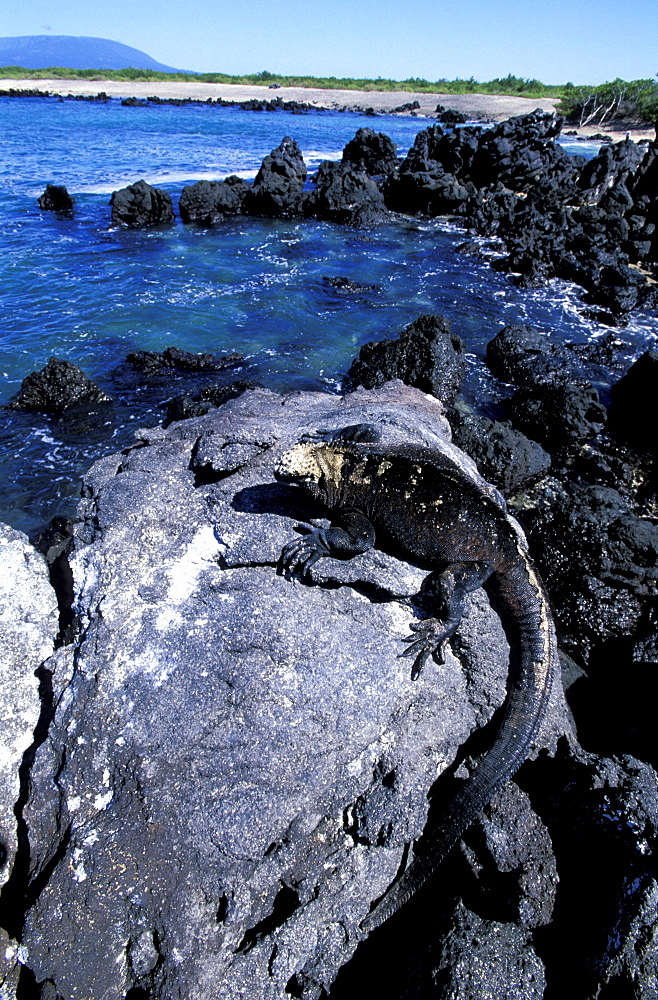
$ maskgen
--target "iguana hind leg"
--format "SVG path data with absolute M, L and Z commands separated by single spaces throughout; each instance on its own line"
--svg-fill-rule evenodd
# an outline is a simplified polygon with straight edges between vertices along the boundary
M 492 573 L 492 567 L 485 563 L 477 562 L 455 562 L 441 572 L 433 576 L 431 587 L 436 595 L 442 617 L 425 619 L 411 625 L 412 635 L 403 640 L 410 645 L 399 655 L 415 657 L 412 673 L 412 679 L 417 679 L 430 655 L 440 664 L 444 662 L 447 643 L 457 630 L 464 612 L 466 595 L 480 587 Z

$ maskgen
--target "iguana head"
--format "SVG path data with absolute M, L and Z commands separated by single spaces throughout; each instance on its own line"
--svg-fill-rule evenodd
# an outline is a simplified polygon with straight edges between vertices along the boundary
M 328 443 L 321 441 L 308 440 L 296 444 L 283 454 L 275 471 L 276 478 L 281 481 L 300 485 L 311 495 L 330 507 L 336 503 L 340 494 L 345 458 L 345 446 L 338 443 Z

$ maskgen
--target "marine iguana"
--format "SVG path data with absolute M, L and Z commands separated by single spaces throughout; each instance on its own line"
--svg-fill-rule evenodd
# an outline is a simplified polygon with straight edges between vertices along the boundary
M 526 758 L 546 710 L 557 661 L 552 618 L 544 589 L 529 559 L 521 531 L 502 506 L 446 453 L 416 445 L 378 445 L 374 426 L 362 423 L 336 433 L 302 440 L 283 455 L 275 473 L 278 480 L 300 485 L 333 515 L 331 527 L 316 529 L 283 547 L 280 564 L 284 573 L 305 575 L 313 564 L 327 555 L 347 559 L 376 545 L 433 571 L 441 618 L 428 618 L 413 625 L 405 654 L 416 657 L 412 674 L 416 678 L 430 654 L 442 663 L 446 644 L 459 626 L 467 594 L 484 585 L 506 628 L 511 648 L 510 674 L 503 717 L 492 746 L 449 803 L 427 855 L 415 858 L 399 879 L 390 886 L 361 924 L 366 932 L 376 928 L 400 908 L 432 874 L 501 785 L 510 778 Z

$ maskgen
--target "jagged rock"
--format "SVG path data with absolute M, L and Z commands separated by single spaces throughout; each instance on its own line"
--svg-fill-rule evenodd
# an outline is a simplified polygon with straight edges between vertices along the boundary
M 643 604 L 658 593 L 658 526 L 630 511 L 626 499 L 613 488 L 583 484 L 548 485 L 538 488 L 534 509 L 523 511 L 523 521 L 531 541 L 531 550 L 548 587 L 567 648 L 576 651 L 581 662 L 586 662 L 592 648 L 602 646 L 610 640 L 633 635 L 641 618 Z
M 32 744 L 41 709 L 37 671 L 52 653 L 59 628 L 56 594 L 49 582 L 48 568 L 44 559 L 32 546 L 23 534 L 0 523 L 0 645 L 3 651 L 0 660 L 0 690 L 2 694 L 0 709 L 0 884 L 4 884 L 11 874 L 17 847 L 17 824 L 14 809 L 19 797 L 19 769 L 25 752 Z M 3 969 L 0 963 L 0 983 Z
M 161 352 L 140 351 L 132 352 L 127 355 L 126 361 L 135 368 L 148 374 L 160 373 L 170 371 L 205 372 L 220 371 L 242 362 L 242 356 L 236 353 L 231 353 L 227 355 L 214 355 L 207 353 L 192 353 L 172 346 Z
M 522 432 L 538 442 L 551 454 L 560 454 L 577 449 L 598 435 L 604 428 L 608 412 L 600 402 L 597 390 L 590 384 L 566 383 L 538 385 L 534 388 L 520 388 L 506 404 L 506 409 L 512 424 Z
M 347 375 L 347 385 L 354 387 L 376 388 L 394 377 L 409 385 L 430 393 L 445 402 L 451 400 L 458 392 L 464 373 L 463 343 L 458 335 L 451 332 L 449 323 L 444 317 L 427 314 L 420 317 L 405 328 L 398 338 L 366 343 L 361 349 L 358 356 L 352 364 Z
M 307 172 L 301 151 L 293 139 L 286 135 L 278 147 L 265 157 L 254 181 L 253 187 L 248 190 L 242 203 L 244 212 L 251 215 L 276 218 L 299 214 L 301 210 L 301 199 Z
M 44 368 L 27 376 L 22 382 L 20 391 L 7 404 L 9 408 L 41 412 L 57 417 L 74 408 L 111 402 L 111 398 L 93 382 L 76 366 L 67 361 L 52 356 Z
M 112 193 L 110 204 L 112 208 L 112 223 L 134 228 L 142 228 L 162 224 L 171 223 L 174 219 L 173 207 L 170 195 L 164 190 L 152 187 L 143 180 L 139 180 L 135 183 Z
M 468 120 L 467 115 L 454 109 L 447 109 L 438 103 L 435 110 L 435 116 L 440 123 L 450 126 L 466 124 Z
M 483 416 L 456 407 L 449 413 L 454 442 L 475 460 L 481 474 L 500 489 L 504 495 L 509 496 L 532 484 L 548 472 L 551 464 L 550 456 L 537 441 L 532 440 L 506 422 L 490 420 Z
M 629 140 L 625 140 L 616 144 L 603 146 L 596 157 L 587 162 L 580 174 L 579 185 L 582 192 L 582 199 L 585 204 L 597 204 L 614 188 L 618 189 L 621 185 L 625 185 L 634 174 L 646 155 L 644 148 Z
M 348 295 L 381 290 L 379 285 L 373 284 L 367 284 L 361 283 L 347 276 L 323 276 L 322 281 L 325 286 L 331 289 L 335 293 Z
M 307 192 L 304 199 L 304 214 L 318 219 L 356 226 L 366 226 L 381 222 L 387 215 L 383 197 L 374 179 L 362 171 L 355 171 L 349 164 L 341 162 L 322 161 L 316 175 L 314 190 Z
M 54 211 L 66 215 L 71 215 L 73 211 L 74 203 L 65 186 L 48 184 L 43 194 L 39 197 L 38 202 L 40 209 L 50 211 Z
M 245 196 L 250 189 L 250 185 L 239 177 L 232 175 L 220 182 L 210 181 L 201 181 L 183 188 L 179 203 L 179 209 L 182 221 L 186 223 L 197 222 L 207 225 L 212 225 L 222 221 L 225 215 L 240 214 Z
M 349 164 L 356 171 L 361 171 L 371 175 L 384 175 L 392 171 L 397 165 L 397 146 L 390 138 L 383 133 L 367 128 L 360 128 L 354 138 L 348 142 L 344 148 L 342 158 L 343 163 Z
M 492 373 L 501 380 L 518 386 L 531 387 L 543 384 L 551 385 L 561 380 L 573 381 L 580 368 L 575 359 L 564 345 L 554 344 L 547 335 L 541 333 L 531 326 L 520 324 L 511 324 L 506 326 L 487 344 L 486 355 L 486 363 Z
M 196 393 L 186 393 L 176 396 L 167 403 L 165 425 L 180 420 L 201 416 L 222 405 L 230 399 L 236 398 L 247 389 L 258 388 L 257 383 L 239 380 L 226 385 L 214 385 L 205 387 Z
M 627 373 L 611 388 L 612 404 L 610 410 L 610 418 L 611 426 L 615 433 L 638 447 L 656 452 L 658 451 L 658 436 L 656 432 L 656 393 L 658 389 L 658 351 L 651 350 L 645 352 L 630 368 Z
M 54 719 L 30 774 L 30 797 L 23 814 L 30 832 L 29 894 L 23 942 L 36 983 L 49 981 L 52 994 L 114 1000 L 143 991 L 160 998 L 314 997 L 328 987 L 359 941 L 358 923 L 398 870 L 404 843 L 418 835 L 426 819 L 428 788 L 473 728 L 488 720 L 504 695 L 508 658 L 503 629 L 482 591 L 472 597 L 462 632 L 469 685 L 452 653 L 411 682 L 408 662 L 397 655 L 413 613 L 403 600 L 415 593 L 427 573 L 376 549 L 348 562 L 326 560 L 311 569 L 311 587 L 291 582 L 275 572 L 281 546 L 293 536 L 295 523 L 316 513 L 295 490 L 274 481 L 272 471 L 282 450 L 303 433 L 375 421 L 388 441 L 410 441 L 449 449 L 467 475 L 477 476 L 472 463 L 449 444 L 440 403 L 396 382 L 373 392 L 360 391 L 344 398 L 316 392 L 280 397 L 263 389 L 247 392 L 207 416 L 141 433 L 137 448 L 98 461 L 86 478 L 72 564 L 81 629 L 73 655 L 76 669 L 57 679 Z M 541 743 L 550 742 L 564 727 L 558 692 Z

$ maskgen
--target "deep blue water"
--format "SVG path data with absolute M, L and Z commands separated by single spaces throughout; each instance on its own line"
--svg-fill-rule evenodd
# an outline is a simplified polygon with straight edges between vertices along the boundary
M 73 511 L 81 475 L 96 457 L 130 444 L 136 427 L 155 424 L 163 417 L 159 404 L 187 386 L 175 378 L 128 394 L 124 358 L 131 349 L 161 350 L 172 344 L 192 352 L 241 352 L 246 361 L 234 377 L 254 379 L 274 389 L 321 388 L 335 391 L 358 348 L 369 339 L 393 336 L 424 311 L 444 313 L 467 344 L 471 364 L 465 395 L 481 408 L 493 407 L 501 389 L 480 363 L 487 343 L 506 322 L 530 322 L 551 337 L 580 342 L 605 335 L 607 328 L 585 318 L 579 291 L 561 281 L 531 292 L 519 290 L 484 261 L 455 252 L 466 234 L 447 222 L 397 221 L 369 231 L 355 231 L 328 223 L 266 221 L 238 218 L 210 231 L 180 224 L 139 233 L 110 227 L 109 193 L 141 178 L 170 191 L 176 204 L 183 186 L 200 179 L 220 179 L 232 172 L 253 178 L 263 157 L 288 134 L 298 141 L 310 169 L 326 158 L 339 158 L 344 144 L 364 125 L 388 133 L 403 155 L 427 120 L 330 112 L 295 115 L 201 106 L 125 108 L 117 100 L 104 104 L 56 100 L 1 98 L 0 103 L 0 243 L 3 261 L 0 276 L 0 404 L 8 402 L 27 373 L 44 366 L 51 354 L 72 361 L 116 399 L 91 436 L 82 436 L 43 417 L 0 410 L 0 519 L 30 533 L 56 513 Z M 65 184 L 77 203 L 71 221 L 39 210 L 36 200 L 48 182 Z M 656 342 L 656 319 L 638 316 L 623 333 L 636 354 Z M 339 275 L 378 286 L 378 290 L 348 297 L 329 290 L 322 277 Z M 593 155 L 598 147 L 576 144 L 567 149 Z

